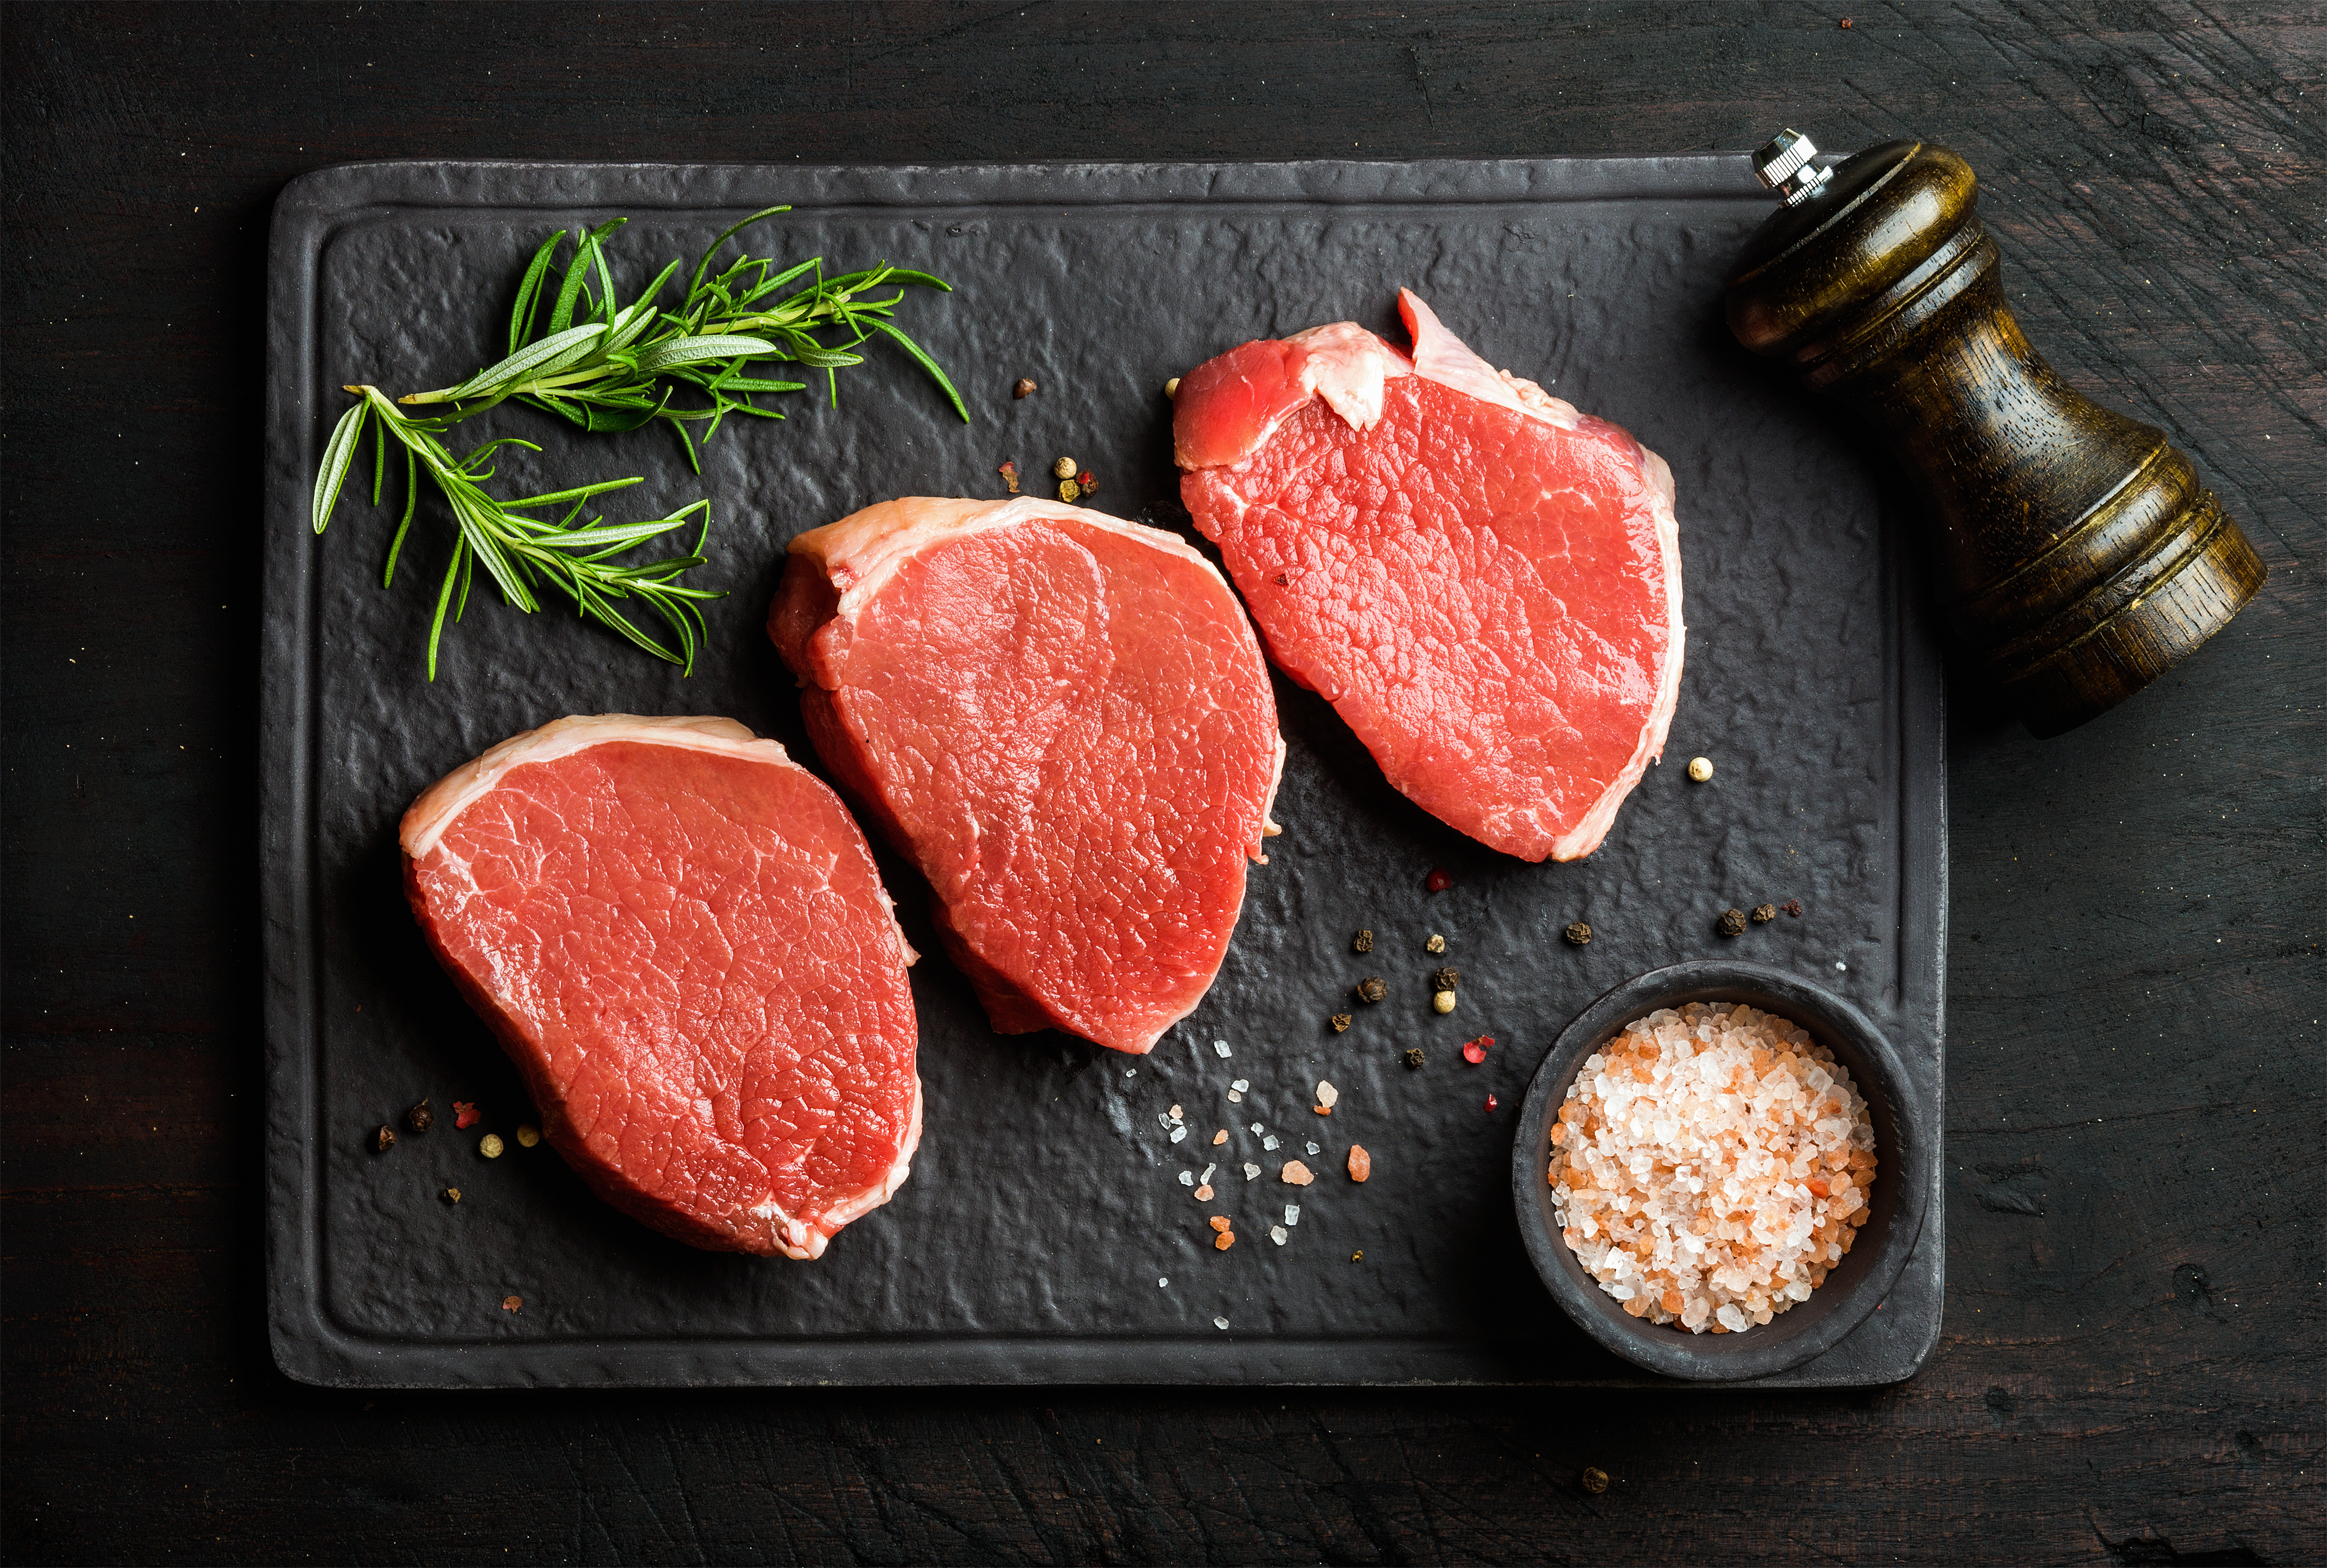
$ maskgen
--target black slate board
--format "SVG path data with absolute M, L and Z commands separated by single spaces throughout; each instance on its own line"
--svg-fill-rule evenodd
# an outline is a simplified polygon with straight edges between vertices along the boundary
M 433 163 L 354 164 L 301 178 L 278 201 L 272 243 L 262 759 L 269 1095 L 269 1306 L 277 1363 L 303 1381 L 350 1386 L 1068 1382 L 1653 1384 L 1574 1330 L 1529 1272 L 1509 1211 L 1506 1163 L 1516 1102 L 1547 1041 L 1593 996 L 1644 968 L 1715 953 L 1790 966 L 1844 993 L 1894 1035 L 1939 1143 L 1946 781 L 1938 657 L 1872 477 L 1832 425 L 1731 346 L 1717 311 L 1724 262 L 1768 208 L 1739 156 L 1643 161 L 912 168 Z M 1580 864 L 1525 866 L 1468 842 L 1399 798 L 1322 701 L 1278 683 L 1289 756 L 1270 865 L 1255 869 L 1234 947 L 1210 998 L 1145 1059 L 1055 1036 L 996 1037 L 941 957 L 916 968 L 929 1123 L 911 1181 L 812 1265 L 692 1252 L 604 1210 L 545 1148 L 485 1162 L 448 1123 L 378 1157 L 368 1135 L 419 1096 L 478 1100 L 504 1134 L 526 1113 L 519 1080 L 425 954 L 398 890 L 395 821 L 426 783 L 506 735 L 569 712 L 724 713 L 814 760 L 762 622 L 787 537 L 893 493 L 994 494 L 1004 458 L 1035 474 L 1063 452 L 1101 475 L 1104 509 L 1182 530 L 1161 382 L 1243 339 L 1350 317 L 1393 335 L 1397 286 L 1411 284 L 1484 356 L 1631 430 L 1671 463 L 1679 486 L 1689 649 L 1672 740 L 1598 854 Z M 306 529 L 308 488 L 346 381 L 442 386 L 493 358 L 515 270 L 545 231 L 629 212 L 617 280 L 631 288 L 749 210 L 784 201 L 801 209 L 752 233 L 756 250 L 929 267 L 960 291 L 915 301 L 903 319 L 961 382 L 977 421 L 965 428 L 894 355 L 846 375 L 839 410 L 795 397 L 787 424 L 729 426 L 693 477 L 663 432 L 582 441 L 546 416 L 505 409 L 474 427 L 544 440 L 545 458 L 504 464 L 509 483 L 645 473 L 621 518 L 714 497 L 711 645 L 691 680 L 560 614 L 521 617 L 479 593 L 432 686 L 419 667 L 443 523 L 424 514 L 397 590 L 377 587 L 391 519 L 350 496 L 324 539 Z M 1860 1386 L 1908 1377 L 1938 1338 L 1944 1226 L 1936 1211 L 1892 1300 L 1839 1348 L 1769 1386 Z M 1175 1175 L 1210 1162 L 1212 1128 L 1238 1129 L 1225 1153 L 1263 1159 L 1252 1122 L 1324 1150 L 1308 1190 L 1218 1173 L 1219 1199 L 1199 1207 Z M 1712 930 L 1720 908 L 1799 896 L 1807 912 L 1730 942 Z M 1427 1011 L 1430 932 L 1466 976 L 1452 1018 Z M 1369 972 L 1393 994 L 1339 1037 L 1323 1022 Z M 884 857 L 911 938 L 935 954 L 917 879 Z M 1337 1174 L 1350 1140 L 1375 1154 L 1364 1188 Z M 1213 1252 L 1209 1212 L 1236 1215 L 1240 1245 Z M 1308 1109 L 1319 1077 L 1343 1090 L 1330 1121 Z M 1303 1209 L 1283 1248 L 1266 1237 L 1288 1197 Z M 1177 1103 L 1196 1134 L 1175 1148 L 1159 1121 Z M 1478 1033 L 1499 1042 L 1481 1068 L 1456 1047 Z M 1693 787 L 1682 765 L 1702 751 L 1720 772 Z M 1597 936 L 1575 950 L 1556 932 L 1580 917 Z

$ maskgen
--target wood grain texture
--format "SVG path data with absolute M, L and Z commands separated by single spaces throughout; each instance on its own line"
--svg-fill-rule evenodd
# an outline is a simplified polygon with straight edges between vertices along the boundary
M 2327 977 L 2322 977 L 2327 423 L 2327 24 L 2315 7 L 1979 2 L 1942 7 L 1612 4 L 1587 8 L 1179 5 L 493 8 L 14 6 L 5 9 L 5 1108 L 0 1110 L 0 1331 L 7 1381 L 0 1549 L 22 1561 L 1559 1561 L 2308 1562 L 2327 1538 Z M 1954 746 L 1948 1321 L 1941 1349 L 1911 1383 L 1857 1396 L 1158 1394 L 338 1397 L 288 1386 L 268 1364 L 258 1297 L 257 1002 L 251 814 L 259 304 L 267 206 L 293 174 L 371 157 L 945 159 L 1628 154 L 1744 146 L 1789 120 L 1839 149 L 1908 134 L 1942 140 L 1977 167 L 2013 310 L 2062 377 L 2187 451 L 2266 559 L 2270 581 L 2229 630 L 2147 692 L 2066 738 L 2038 743 L 1959 683 Z

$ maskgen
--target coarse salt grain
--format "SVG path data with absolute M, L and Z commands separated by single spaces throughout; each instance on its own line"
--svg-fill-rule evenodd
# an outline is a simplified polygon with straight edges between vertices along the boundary
M 1241 1102 L 1243 1096 L 1241 1091 L 1231 1089 L 1228 1094 L 1227 1098 L 1233 1104 Z
M 1597 1282 L 1633 1316 L 1696 1331 L 1743 1332 L 1806 1299 L 1853 1245 L 1877 1165 L 1867 1104 L 1832 1054 L 1788 1021 L 1745 1006 L 1697 1003 L 1638 1019 L 1578 1070 L 1553 1129 L 1549 1175 L 1564 1239 Z
M 1231 1082 L 1231 1089 L 1240 1094 L 1249 1089 L 1249 1080 L 1243 1078 L 1238 1078 Z
M 1218 1168 L 1216 1164 L 1209 1164 L 1199 1178 L 1200 1182 L 1209 1183 L 1214 1171 Z
M 1301 1208 L 1296 1204 L 1287 1204 L 1285 1209 L 1285 1222 L 1287 1227 L 1297 1225 Z
M 1229 1326 L 1229 1321 L 1225 1317 L 1216 1317 L 1213 1321 L 1215 1328 L 1225 1331 Z
M 1315 1098 L 1317 1104 L 1330 1109 L 1337 1104 L 1339 1097 L 1339 1090 L 1328 1081 L 1321 1080 L 1317 1087 Z
M 1216 1040 L 1213 1043 L 1214 1050 L 1220 1058 L 1226 1059 L 1231 1057 L 1231 1051 L 1228 1042 L 1223 1040 Z
M 1273 1134 L 1265 1135 L 1262 1141 L 1265 1151 L 1273 1151 L 1279 1147 L 1280 1141 L 1276 1135 Z
M 1244 1162 L 1242 1166 L 1243 1172 L 1248 1181 L 1257 1180 L 1261 1173 L 1261 1166 L 1252 1162 Z
M 1192 1187 L 1196 1184 L 1195 1178 L 1192 1171 L 1184 1170 L 1179 1172 L 1178 1179 L 1181 1185 Z
M 1305 1153 L 1311 1155 L 1315 1155 L 1321 1153 L 1321 1146 L 1316 1143 L 1313 1141 L 1305 1143 Z
M 1282 1226 L 1272 1227 L 1269 1233 L 1272 1242 L 1280 1246 L 1285 1246 L 1288 1236 L 1287 1229 Z
M 1170 1134 L 1169 1141 L 1175 1144 L 1183 1140 L 1187 1134 L 1187 1129 L 1183 1125 L 1173 1128 Z
M 1258 1122 L 1250 1125 L 1250 1129 L 1256 1135 L 1264 1132 L 1264 1125 Z

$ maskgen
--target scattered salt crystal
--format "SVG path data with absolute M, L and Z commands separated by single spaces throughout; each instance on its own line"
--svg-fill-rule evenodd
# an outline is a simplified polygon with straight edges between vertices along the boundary
M 1168 1277 L 1159 1277 L 1158 1282 L 1159 1288 L 1164 1288 L 1168 1287 Z
M 1248 1079 L 1238 1078 L 1231 1082 L 1231 1088 L 1240 1094 L 1248 1090 L 1250 1087 Z
M 1330 1109 L 1337 1104 L 1340 1091 L 1328 1081 L 1320 1080 L 1316 1092 L 1316 1103 Z
M 1228 1042 L 1223 1040 L 1216 1040 L 1212 1044 L 1219 1058 L 1225 1059 L 1231 1057 L 1231 1051 Z
M 1196 1183 L 1192 1171 L 1183 1170 L 1178 1173 L 1179 1183 L 1183 1186 L 1193 1187 Z
M 1231 1103 L 1240 1103 L 1243 1097 L 1241 1091 L 1231 1089 L 1227 1097 Z
M 1250 1130 L 1257 1134 L 1264 1132 L 1264 1124 L 1257 1123 L 1251 1124 Z
M 1126 1078 L 1130 1078 L 1135 1076 L 1136 1069 L 1126 1069 L 1125 1074 Z
M 1308 1154 L 1314 1155 L 1321 1153 L 1321 1148 L 1319 1144 L 1313 1141 L 1305 1143 L 1305 1151 Z
M 1836 971 L 1846 971 L 1847 966 L 1846 962 L 1837 959 L 1835 965 Z
M 1272 1242 L 1280 1246 L 1285 1245 L 1288 1235 L 1287 1229 L 1282 1226 L 1271 1227 L 1269 1233 Z
M 1183 1108 L 1181 1105 L 1175 1104 L 1171 1108 L 1168 1114 L 1169 1119 L 1173 1122 L 1178 1122 L 1183 1119 Z
M 1229 1321 L 1225 1317 L 1216 1316 L 1213 1321 L 1216 1328 L 1224 1330 L 1229 1327 Z
M 1274 1151 L 1279 1146 L 1280 1141 L 1276 1134 L 1267 1134 L 1263 1139 L 1263 1146 L 1265 1151 Z
M 1187 1128 L 1183 1125 L 1173 1127 L 1171 1132 L 1169 1141 L 1175 1144 L 1183 1140 L 1187 1134 Z
M 1248 1181 L 1257 1180 L 1261 1172 L 1261 1169 L 1257 1164 L 1250 1162 L 1245 1162 L 1242 1167 L 1243 1172 Z
M 1285 1209 L 1285 1223 L 1288 1226 L 1297 1225 L 1301 1208 L 1296 1204 L 1287 1204 Z
M 1205 1169 L 1199 1179 L 1200 1182 L 1208 1183 L 1217 1168 L 1217 1164 L 1209 1164 Z
M 1159 1114 L 1157 1118 L 1160 1126 L 1167 1130 L 1173 1126 L 1173 1118 L 1166 1115 Z

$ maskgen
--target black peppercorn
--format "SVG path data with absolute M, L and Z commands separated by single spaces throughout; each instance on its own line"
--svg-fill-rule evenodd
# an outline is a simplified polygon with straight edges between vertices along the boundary
M 1742 910 L 1733 908 L 1722 913 L 1716 928 L 1721 936 L 1734 938 L 1743 933 L 1746 926 L 1746 917 Z
M 1459 979 L 1459 971 L 1454 966 L 1441 966 L 1434 972 L 1432 978 L 1433 990 L 1438 992 L 1452 992 L 1456 990 Z
M 1378 1003 L 1386 999 L 1388 993 L 1387 984 L 1379 976 L 1370 976 L 1360 982 L 1355 989 L 1360 1001 L 1369 1003 Z
M 407 1110 L 407 1129 L 416 1134 L 426 1133 L 433 1125 L 433 1115 L 428 1100 L 425 1099 Z
M 396 1142 L 396 1134 L 391 1127 L 384 1125 L 378 1128 L 374 1141 L 377 1153 L 384 1153 L 391 1150 Z
M 1352 951 L 1361 954 L 1370 952 L 1374 944 L 1374 937 L 1369 929 L 1358 932 L 1352 940 Z
M 1563 936 L 1569 944 L 1578 946 L 1587 945 L 1592 939 L 1592 929 L 1588 924 L 1580 920 L 1570 923 L 1563 929 Z
M 1765 902 L 1755 907 L 1751 917 L 1753 922 L 1760 924 L 1765 924 L 1774 919 L 1778 912 L 1775 905 Z
M 1596 1467 L 1591 1467 L 1584 1470 L 1580 1479 L 1584 1490 L 1595 1495 L 1605 1493 L 1609 1485 L 1609 1478 L 1605 1471 Z
M 1345 1031 L 1350 1027 L 1352 1022 L 1350 1013 L 1343 1013 L 1332 1015 L 1329 1022 L 1336 1033 Z
M 1418 1048 L 1406 1050 L 1403 1059 L 1406 1066 L 1410 1069 L 1419 1069 L 1425 1065 L 1425 1058 L 1424 1051 Z

